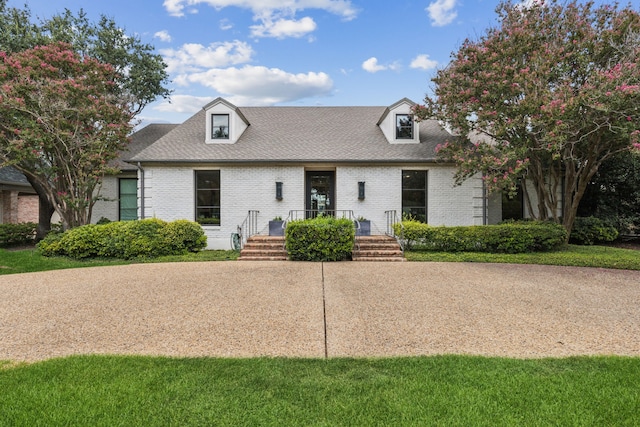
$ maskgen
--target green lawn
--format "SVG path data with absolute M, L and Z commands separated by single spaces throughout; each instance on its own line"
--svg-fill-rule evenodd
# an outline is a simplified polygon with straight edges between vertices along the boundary
M 603 246 L 589 246 L 569 245 L 562 250 L 551 252 L 539 252 L 520 254 L 497 254 L 474 252 L 449 253 L 445 252 L 408 251 L 404 254 L 408 261 L 469 262 L 509 263 L 522 264 L 535 264 L 592 267 L 636 270 L 640 270 L 640 251 Z
M 637 425 L 640 421 L 638 410 L 640 369 L 640 358 L 607 357 L 524 360 L 456 356 L 380 359 L 178 359 L 162 358 L 87 356 L 52 360 L 35 364 L 0 369 L 0 425 L 7 426 L 191 426 L 217 425 L 240 426 L 332 426 L 337 425 L 370 426 L 417 426 L 432 425 L 455 426 Z
M 52 257 L 50 258 L 41 256 L 37 250 L 31 249 L 12 251 L 4 249 L 0 249 L 0 275 L 5 274 L 9 274 L 53 270 L 69 268 L 75 268 L 99 266 L 118 265 L 146 262 L 180 262 L 234 260 L 238 258 L 238 252 L 234 251 L 204 251 L 177 256 L 166 256 L 153 259 L 145 259 L 129 261 L 108 259 L 86 260 L 75 260 L 63 257 Z

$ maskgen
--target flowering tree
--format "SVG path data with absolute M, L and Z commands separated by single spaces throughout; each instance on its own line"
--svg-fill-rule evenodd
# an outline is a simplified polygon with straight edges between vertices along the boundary
M 113 66 L 116 71 L 117 92 L 121 102 L 126 102 L 135 115 L 139 114 L 145 106 L 159 97 L 167 98 L 170 94 L 166 65 L 161 56 L 155 53 L 153 46 L 143 43 L 137 34 L 129 35 L 112 19 L 102 16 L 97 23 L 90 22 L 82 9 L 76 15 L 67 10 L 63 13 L 35 22 L 32 18 L 30 9 L 25 4 L 24 8 L 7 7 L 7 0 L 0 0 L 0 51 L 12 53 L 51 43 L 62 42 L 69 43 L 75 52 L 82 57 L 90 57 Z M 55 209 L 49 202 L 45 189 L 37 182 L 27 176 L 28 180 L 39 196 L 39 213 L 38 238 L 44 237 L 51 227 L 51 217 Z
M 435 78 L 435 96 L 425 98 L 425 105 L 414 108 L 417 119 L 432 117 L 447 123 L 458 137 L 439 148 L 439 155 L 456 163 L 458 167 L 456 178 L 458 183 L 477 173 L 481 173 L 489 190 L 514 191 L 525 179 L 532 183 L 536 198 L 522 185 L 529 213 L 535 218 L 560 220 L 567 230 L 571 230 L 579 203 L 589 182 L 604 160 L 620 152 L 640 148 L 640 13 L 628 7 L 619 10 L 617 5 L 594 6 L 592 2 L 578 4 L 575 0 L 564 5 L 555 0 L 548 2 L 539 1 L 528 7 L 508 2 L 498 5 L 500 27 L 490 29 L 478 41 L 466 40 L 445 69 L 440 70 Z
M 127 136 L 131 130 L 132 114 L 127 103 L 120 99 L 115 81 L 117 75 L 112 67 L 87 57 L 82 58 L 66 44 L 58 43 L 30 49 L 9 55 L 0 51 L 0 163 L 12 165 L 37 185 L 60 216 L 65 229 L 85 224 L 90 221 L 92 208 L 98 199 L 101 180 L 105 174 L 113 172 L 108 165 L 128 143 Z

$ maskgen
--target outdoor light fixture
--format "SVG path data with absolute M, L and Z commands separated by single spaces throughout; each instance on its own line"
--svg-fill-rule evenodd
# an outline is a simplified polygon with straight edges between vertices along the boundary
M 365 182 L 358 182 L 358 199 L 360 200 L 364 200 L 365 198 Z
M 276 182 L 276 199 L 278 200 L 282 200 L 283 198 L 283 183 L 281 182 Z

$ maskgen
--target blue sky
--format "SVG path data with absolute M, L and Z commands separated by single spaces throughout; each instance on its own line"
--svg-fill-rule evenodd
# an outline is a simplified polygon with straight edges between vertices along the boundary
M 222 96 L 238 106 L 279 105 L 307 106 L 390 105 L 405 96 L 420 103 L 431 86 L 430 78 L 449 61 L 451 52 L 456 50 L 467 37 L 477 38 L 495 23 L 497 0 L 138 0 L 9 0 L 8 6 L 21 7 L 27 3 L 35 17 L 46 18 L 69 9 L 75 13 L 82 7 L 94 22 L 102 14 L 112 18 L 130 34 L 138 34 L 142 40 L 152 44 L 165 59 L 172 82 L 172 102 L 158 101 L 148 106 L 139 117 L 145 122 L 182 122 L 215 97 Z

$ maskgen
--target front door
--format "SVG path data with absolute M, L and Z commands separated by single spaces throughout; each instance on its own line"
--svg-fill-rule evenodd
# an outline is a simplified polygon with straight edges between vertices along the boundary
M 312 218 L 320 214 L 333 215 L 335 208 L 335 200 L 334 196 L 335 190 L 335 171 L 306 171 L 306 199 L 305 208 L 307 211 L 306 218 Z

